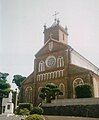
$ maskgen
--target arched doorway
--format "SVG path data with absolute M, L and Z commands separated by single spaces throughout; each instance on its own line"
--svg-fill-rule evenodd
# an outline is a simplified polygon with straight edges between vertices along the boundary
M 83 79 L 81 78 L 76 78 L 73 82 L 73 98 L 76 98 L 75 87 L 77 87 L 79 85 L 83 85 L 84 83 Z

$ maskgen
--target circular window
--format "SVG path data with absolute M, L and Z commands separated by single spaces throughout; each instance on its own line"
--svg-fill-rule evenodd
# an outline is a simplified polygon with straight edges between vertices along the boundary
M 53 67 L 56 63 L 56 58 L 53 56 L 49 56 L 48 58 L 47 56 L 46 62 L 46 66 L 49 67 Z

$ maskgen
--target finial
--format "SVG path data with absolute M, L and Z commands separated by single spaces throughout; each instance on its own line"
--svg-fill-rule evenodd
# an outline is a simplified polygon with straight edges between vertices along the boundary
M 46 28 L 46 24 L 44 24 L 44 31 Z
M 68 29 L 66 25 L 65 28 L 65 30 L 68 36 L 68 31 L 67 33 Z
M 66 25 L 65 28 L 66 33 L 68 29 Z
M 57 19 L 57 15 L 60 13 L 55 11 L 55 14 L 52 15 L 56 18 L 54 20 L 56 24 Z
M 59 25 L 60 21 L 59 18 L 57 21 L 57 25 Z

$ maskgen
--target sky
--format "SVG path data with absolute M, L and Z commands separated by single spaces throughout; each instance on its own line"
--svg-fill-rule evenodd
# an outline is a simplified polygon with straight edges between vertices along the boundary
M 68 41 L 69 45 L 94 64 L 98 67 L 99 67 L 99 18 L 99 0 L 0 0 L 0 72 L 5 72 L 9 73 L 9 76 L 10 82 L 14 74 L 19 74 L 27 77 L 33 70 L 34 68 L 34 63 L 35 55 L 43 45 L 44 41 L 43 36 L 43 27 L 45 23 L 49 28 L 53 23 L 54 21 L 54 17 L 53 15 L 55 11 L 59 12 L 58 16 L 56 17 L 60 19 L 60 25 L 64 26 L 63 27 L 67 26 L 68 28 L 68 34 L 69 32 Z

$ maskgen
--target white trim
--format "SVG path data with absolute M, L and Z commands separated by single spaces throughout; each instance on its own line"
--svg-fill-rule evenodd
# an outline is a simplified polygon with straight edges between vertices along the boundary
M 64 61 L 63 56 L 59 56 L 57 59 L 57 67 L 63 67 L 64 65 Z
M 37 75 L 37 81 L 39 81 L 51 79 L 62 77 L 63 77 L 64 73 L 64 69 L 60 70 L 59 70 L 51 72 L 40 74 Z
M 79 85 L 83 85 L 84 84 L 84 82 L 82 78 L 77 78 L 73 81 L 73 98 L 75 98 L 75 87 Z M 78 82 L 77 84 L 74 83 Z M 79 82 L 78 81 L 79 81 Z
M 39 63 L 38 70 L 38 72 L 45 71 L 45 63 L 42 59 Z
M 63 92 L 63 96 L 65 96 L 65 85 L 62 83 L 60 83 L 59 87 L 61 91 L 61 85 L 63 87 L 63 91 L 60 92 Z

